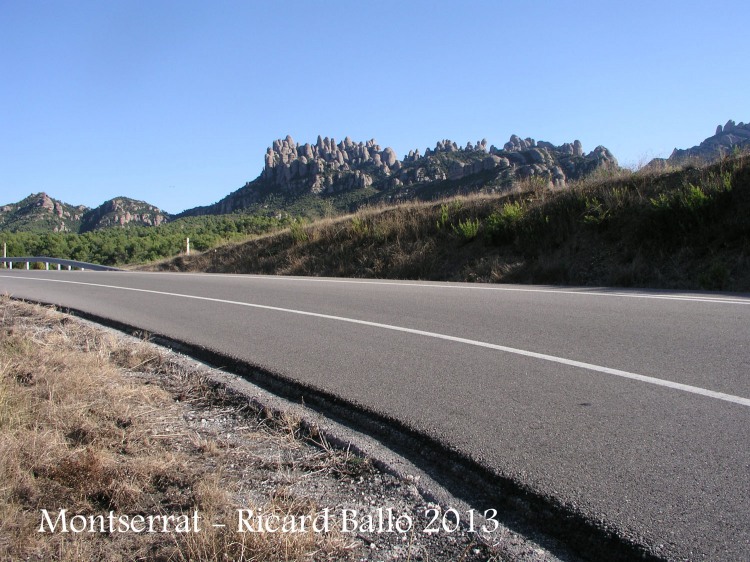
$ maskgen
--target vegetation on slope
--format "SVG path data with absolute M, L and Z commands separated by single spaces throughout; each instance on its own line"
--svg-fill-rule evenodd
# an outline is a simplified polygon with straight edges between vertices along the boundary
M 23 231 L 48 232 L 66 232 L 81 233 L 107 227 L 128 225 L 153 226 L 169 220 L 169 215 L 156 207 L 145 202 L 125 197 L 117 197 L 106 201 L 97 207 L 92 209 L 82 205 L 74 206 L 52 198 L 43 192 L 30 195 L 19 202 L 0 206 L 0 231 L 15 232 Z
M 182 256 L 159 265 L 158 269 L 251 273 L 417 279 L 737 290 L 750 290 L 750 157 L 743 155 L 713 165 L 659 173 L 622 171 L 590 178 L 560 191 L 530 181 L 508 195 L 463 197 L 436 203 L 411 203 L 395 207 L 363 209 L 352 215 L 306 225 L 296 222 L 285 231 L 237 245 L 230 245 L 193 256 Z
M 32 194 L 16 203 L 0 205 L 0 230 L 12 232 L 21 231 L 78 232 L 80 228 L 83 216 L 89 210 L 84 206 L 75 206 L 50 198 L 46 193 Z
M 0 243 L 7 243 L 8 256 L 43 256 L 64 258 L 106 265 L 119 265 L 149 262 L 176 255 L 185 250 L 186 238 L 190 237 L 191 247 L 199 251 L 210 248 L 227 241 L 268 232 L 286 226 L 289 218 L 277 218 L 258 215 L 223 215 L 186 218 L 156 226 L 130 226 L 95 230 L 83 234 L 43 232 L 0 232 Z

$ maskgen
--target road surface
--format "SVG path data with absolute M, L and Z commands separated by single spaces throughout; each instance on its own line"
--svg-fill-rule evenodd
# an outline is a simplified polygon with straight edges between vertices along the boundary
M 391 418 L 466 455 L 483 466 L 647 548 L 650 553 L 672 560 L 750 560 L 750 296 L 713 294 L 390 281 L 191 274 L 4 271 L 0 273 L 0 291 L 17 297 L 58 304 L 205 348 L 285 376 Z

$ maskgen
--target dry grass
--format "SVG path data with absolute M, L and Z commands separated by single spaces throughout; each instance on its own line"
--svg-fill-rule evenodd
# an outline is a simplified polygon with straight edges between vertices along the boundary
M 278 514 L 316 514 L 316 504 L 280 493 L 253 504 L 241 492 L 242 481 L 225 476 L 221 470 L 233 453 L 229 441 L 199 435 L 185 424 L 185 404 L 215 401 L 219 391 L 205 380 L 188 377 L 151 346 L 126 344 L 118 337 L 69 320 L 54 311 L 1 298 L 0 309 L 0 560 L 282 560 L 346 558 L 351 545 L 336 533 L 236 533 L 236 509 L 252 506 Z M 189 514 L 198 509 L 203 520 L 228 523 L 226 528 L 203 525 L 200 533 L 171 534 L 95 533 L 39 533 L 42 508 L 54 513 L 64 508 L 72 514 L 132 514 L 172 515 Z M 289 448 L 299 437 L 298 419 L 267 420 L 250 417 L 247 438 L 272 440 Z M 166 390 L 142 377 L 157 374 L 170 381 Z M 314 469 L 337 462 L 323 450 Z

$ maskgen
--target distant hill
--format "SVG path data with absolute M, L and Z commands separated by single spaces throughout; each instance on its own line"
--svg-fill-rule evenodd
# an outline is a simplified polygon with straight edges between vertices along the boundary
M 322 215 L 329 211 L 352 211 L 363 205 L 382 202 L 391 203 L 416 199 L 429 200 L 445 196 L 479 191 L 490 192 L 506 190 L 515 181 L 536 177 L 545 184 L 561 187 L 568 181 L 579 179 L 603 167 L 617 167 L 617 161 L 607 148 L 600 146 L 586 155 L 579 141 L 556 146 L 550 143 L 513 135 L 503 147 L 487 146 L 487 141 L 483 140 L 461 146 L 449 140 L 440 141 L 433 149 L 411 151 L 400 161 L 392 148 L 381 148 L 374 139 L 366 142 L 354 142 L 348 137 L 338 143 L 332 138 L 318 136 L 316 144 L 298 144 L 290 136 L 275 141 L 267 150 L 264 169 L 260 176 L 214 204 L 186 210 L 177 217 L 233 213 L 238 211 L 275 213 L 284 212 L 306 215 Z
M 11 231 L 23 231 L 40 230 L 56 232 L 79 232 L 84 214 L 90 209 L 84 206 L 73 206 L 51 198 L 44 192 L 33 194 L 18 202 L 0 206 L 0 230 Z
M 168 220 L 170 215 L 147 203 L 123 197 L 114 198 L 93 209 L 81 205 L 74 206 L 49 197 L 45 192 L 32 194 L 19 202 L 0 206 L 0 230 L 13 232 L 32 231 L 66 232 L 81 233 L 97 229 L 130 224 L 150 226 L 158 225 Z
M 660 169 L 688 164 L 697 165 L 709 164 L 733 155 L 735 151 L 750 148 L 750 123 L 746 124 L 742 122 L 735 124 L 734 120 L 729 120 L 724 126 L 718 125 L 714 135 L 707 138 L 697 145 L 687 149 L 679 149 L 675 148 L 669 158 L 665 159 L 658 158 L 651 161 L 647 166 L 656 169 Z
M 86 212 L 82 219 L 81 232 L 104 228 L 118 226 L 123 226 L 131 224 L 145 226 L 157 226 L 169 220 L 169 215 L 158 208 L 145 202 L 131 199 L 126 197 L 119 197 L 106 201 L 97 207 Z

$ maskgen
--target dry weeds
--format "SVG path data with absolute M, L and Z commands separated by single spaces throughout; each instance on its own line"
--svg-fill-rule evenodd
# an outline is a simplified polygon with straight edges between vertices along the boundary
M 411 515 L 424 526 L 425 501 L 413 484 L 376 470 L 368 459 L 331 447 L 316 428 L 303 427 L 296 416 L 268 411 L 210 378 L 156 346 L 98 328 L 47 308 L 0 297 L 0 560 L 136 560 L 189 561 L 239 560 L 258 561 L 297 560 L 496 560 L 498 555 L 470 534 L 408 536 L 342 532 L 335 514 L 345 507 L 365 513 L 382 505 Z M 75 515 L 182 516 L 200 512 L 200 532 L 135 533 L 118 532 L 39 533 L 44 508 L 53 520 L 62 508 Z M 278 515 L 313 518 L 328 509 L 334 514 L 328 531 L 237 533 L 239 509 Z M 507 543 L 531 553 L 524 539 L 512 536 Z M 534 554 L 529 560 L 547 559 Z
M 352 541 L 335 533 L 234 533 L 238 495 L 214 469 L 227 459 L 230 442 L 191 429 L 184 423 L 182 402 L 209 404 L 216 390 L 204 380 L 192 378 L 176 371 L 152 345 L 129 346 L 116 336 L 71 321 L 52 310 L 3 299 L 0 348 L 0 559 L 79 560 L 112 560 L 135 559 L 164 560 L 281 560 L 347 558 Z M 178 515 L 200 510 L 202 520 L 228 523 L 226 528 L 202 526 L 200 533 L 135 535 L 126 533 L 39 533 L 42 508 L 54 514 L 65 507 L 70 514 L 149 514 Z M 255 421 L 252 438 L 287 447 L 299 441 L 295 420 L 282 419 L 272 423 Z M 268 513 L 316 513 L 316 505 L 278 496 L 257 504 L 242 503 L 243 510 L 252 504 Z M 143 378 L 143 373 L 158 374 L 169 379 L 165 389 Z M 332 462 L 323 454 L 317 468 Z

